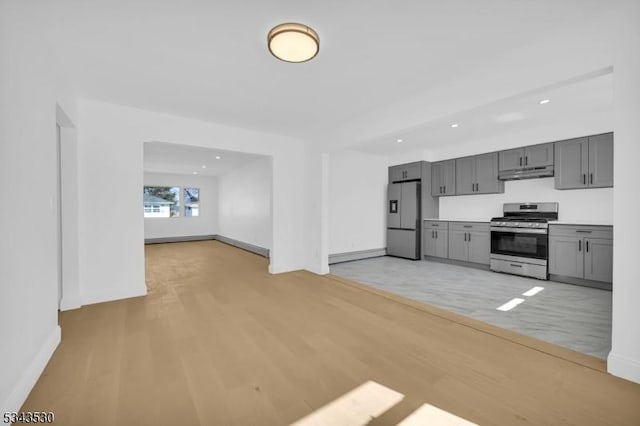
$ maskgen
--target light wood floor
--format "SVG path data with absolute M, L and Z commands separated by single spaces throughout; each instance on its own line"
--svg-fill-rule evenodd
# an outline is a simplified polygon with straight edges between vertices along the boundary
M 405 399 L 369 424 L 395 425 L 425 402 L 481 425 L 640 425 L 640 385 L 605 374 L 603 361 L 529 338 L 331 276 L 320 277 L 304 271 L 277 275 L 267 274 L 267 260 L 216 241 L 150 245 L 146 247 L 148 297 L 88 306 L 59 314 L 63 340 L 22 409 L 26 411 L 54 411 L 59 425 L 285 425 L 295 421 L 371 379 L 405 395 Z

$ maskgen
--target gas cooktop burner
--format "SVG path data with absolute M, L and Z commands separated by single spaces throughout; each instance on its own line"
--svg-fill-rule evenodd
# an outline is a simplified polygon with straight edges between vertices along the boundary
M 496 221 L 505 222 L 531 222 L 546 223 L 550 220 L 545 218 L 523 217 L 495 217 L 490 220 L 493 222 L 498 222 Z

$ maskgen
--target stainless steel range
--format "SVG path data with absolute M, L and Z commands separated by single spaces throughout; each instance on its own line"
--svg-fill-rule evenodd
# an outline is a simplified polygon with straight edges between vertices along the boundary
M 493 218 L 490 225 L 491 243 L 490 266 L 491 270 L 532 277 L 544 280 L 548 280 L 548 221 L 558 220 L 558 202 L 547 202 L 545 203 L 505 203 L 503 207 L 504 217 Z

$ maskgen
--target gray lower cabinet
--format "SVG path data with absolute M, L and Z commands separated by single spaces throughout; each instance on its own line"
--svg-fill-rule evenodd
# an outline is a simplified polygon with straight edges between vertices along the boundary
M 595 281 L 606 283 L 612 283 L 613 242 L 612 233 L 612 227 L 606 226 L 558 225 L 550 225 L 549 230 L 549 273 L 552 274 L 552 279 L 561 281 L 567 278 L 571 279 Z
M 455 195 L 455 160 L 447 160 L 445 161 L 436 162 L 432 164 L 432 196 L 438 196 Z
M 585 238 L 584 267 L 584 278 L 590 280 L 608 282 L 612 282 L 613 241 L 611 240 Z
M 490 233 L 482 231 L 471 231 L 468 236 L 469 258 L 469 262 L 484 264 L 490 264 Z
M 609 187 L 613 187 L 613 133 L 604 134 L 561 141 L 555 143 L 555 189 L 571 189 Z
M 498 179 L 498 153 L 490 153 L 475 156 L 460 158 L 455 160 L 455 168 L 456 176 L 455 180 L 456 186 L 456 195 L 499 193 L 504 193 L 504 182 Z
M 427 256 L 444 258 L 448 258 L 448 223 L 443 221 L 425 221 L 423 228 L 423 255 Z
M 568 236 L 549 236 L 549 249 L 548 253 L 549 273 L 568 277 L 583 278 L 584 274 L 584 257 L 582 251 L 582 237 Z
M 489 265 L 490 243 L 489 223 L 463 222 L 451 222 L 449 226 L 449 259 Z

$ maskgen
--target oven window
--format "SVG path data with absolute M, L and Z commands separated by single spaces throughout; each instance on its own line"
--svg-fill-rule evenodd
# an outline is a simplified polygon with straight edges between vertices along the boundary
M 491 253 L 541 259 L 547 259 L 547 246 L 548 236 L 545 234 L 535 234 L 519 233 L 496 231 L 491 231 Z

